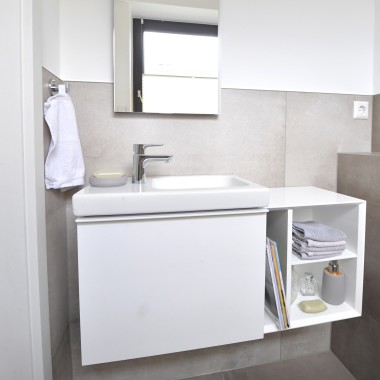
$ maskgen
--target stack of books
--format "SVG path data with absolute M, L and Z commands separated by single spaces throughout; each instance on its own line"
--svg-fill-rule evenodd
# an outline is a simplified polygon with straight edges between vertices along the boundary
M 289 328 L 289 315 L 286 300 L 285 292 L 277 246 L 277 243 L 267 237 L 266 253 L 266 257 L 265 290 L 265 308 L 280 330 L 284 330 Z

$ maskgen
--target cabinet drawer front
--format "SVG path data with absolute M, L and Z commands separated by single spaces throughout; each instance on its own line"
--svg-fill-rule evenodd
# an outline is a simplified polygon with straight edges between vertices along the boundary
M 266 214 L 223 215 L 208 217 L 177 217 L 172 219 L 86 223 L 78 224 L 79 270 L 82 364 L 91 364 L 163 354 L 263 338 L 264 308 L 265 238 Z

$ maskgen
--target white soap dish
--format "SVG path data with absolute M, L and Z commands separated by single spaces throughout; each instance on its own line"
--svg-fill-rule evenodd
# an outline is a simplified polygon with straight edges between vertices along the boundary
M 89 182 L 91 186 L 96 187 L 113 187 L 122 186 L 127 183 L 127 177 L 124 171 L 120 170 L 108 169 L 100 170 L 95 171 L 93 175 L 89 177 Z

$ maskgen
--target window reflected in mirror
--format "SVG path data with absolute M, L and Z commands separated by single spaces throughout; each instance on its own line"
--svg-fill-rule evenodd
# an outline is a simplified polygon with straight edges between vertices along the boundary
M 158 21 L 154 20 L 134 19 L 133 28 L 133 45 L 134 69 L 133 78 L 134 110 L 138 112 L 168 113 L 218 114 L 218 49 L 217 26 L 201 24 Z

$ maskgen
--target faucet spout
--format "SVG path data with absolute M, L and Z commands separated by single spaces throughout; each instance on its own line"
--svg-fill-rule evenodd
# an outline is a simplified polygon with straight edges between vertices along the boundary
M 142 152 L 145 150 L 138 148 L 140 149 L 134 148 L 133 163 L 133 170 L 132 183 L 145 183 L 145 169 L 148 164 L 155 162 L 163 162 L 167 163 L 170 162 L 173 156 L 171 155 L 148 155 Z M 138 147 L 143 146 L 142 144 L 136 145 Z

